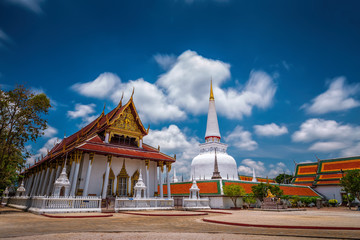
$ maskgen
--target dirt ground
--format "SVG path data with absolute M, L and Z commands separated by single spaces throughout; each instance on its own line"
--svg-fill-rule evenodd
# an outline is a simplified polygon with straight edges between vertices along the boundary
M 240 239 L 286 239 L 360 239 L 360 230 L 329 230 L 307 229 L 288 229 L 244 227 L 203 222 L 204 218 L 230 222 L 279 225 L 298 225 L 315 226 L 360 227 L 360 211 L 350 211 L 344 208 L 309 209 L 305 211 L 293 212 L 269 212 L 245 210 L 237 211 L 225 211 L 233 214 L 222 214 L 209 212 L 206 216 L 144 216 L 116 213 L 112 217 L 92 218 L 50 218 L 6 207 L 0 209 L 0 239 L 34 239 L 38 240 L 49 239 L 147 239 Z M 166 211 L 166 214 L 177 213 L 180 211 Z M 70 216 L 75 214 L 61 214 L 65 216 Z

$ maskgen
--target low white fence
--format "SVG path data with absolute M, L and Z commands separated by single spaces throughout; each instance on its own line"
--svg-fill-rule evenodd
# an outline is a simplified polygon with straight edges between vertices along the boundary
M 13 197 L 9 197 L 7 201 L 7 205 L 11 207 L 13 207 L 21 209 L 26 209 L 28 205 L 29 197 L 25 196 L 15 196 Z
M 115 201 L 115 211 L 126 210 L 130 210 L 151 209 L 172 209 L 174 206 L 174 200 L 172 199 L 162 199 L 154 198 L 142 199 L 116 198 Z
M 3 205 L 7 205 L 9 197 L 4 197 L 6 196 L 2 197 L 1 204 Z
M 32 212 L 39 213 L 50 213 L 73 212 L 101 212 L 101 197 L 57 197 L 49 196 L 51 197 L 39 196 L 34 197 L 9 197 L 7 205 L 10 206 L 22 209 L 27 209 Z
M 209 199 L 207 198 L 196 199 L 192 199 L 184 198 L 183 201 L 183 208 L 186 209 L 206 209 L 210 208 L 209 203 Z

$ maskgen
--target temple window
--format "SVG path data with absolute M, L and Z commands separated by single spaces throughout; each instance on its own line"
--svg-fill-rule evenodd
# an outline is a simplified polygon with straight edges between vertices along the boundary
M 126 137 L 123 135 L 117 135 L 115 134 L 111 139 L 110 143 L 112 144 L 121 145 L 132 146 L 137 147 L 138 145 L 136 139 L 136 138 L 126 136 Z

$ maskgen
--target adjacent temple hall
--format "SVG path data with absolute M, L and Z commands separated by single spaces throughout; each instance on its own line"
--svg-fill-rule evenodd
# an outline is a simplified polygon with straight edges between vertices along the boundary
M 168 174 L 171 169 L 171 164 L 175 162 L 175 158 L 171 157 L 148 145 L 143 142 L 143 137 L 148 134 L 149 128 L 145 129 L 136 110 L 133 99 L 134 92 L 126 104 L 122 106 L 122 99 L 115 109 L 105 115 L 104 110 L 99 117 L 79 131 L 70 136 L 65 138 L 51 149 L 46 156 L 25 171 L 25 196 L 49 196 L 53 195 L 66 196 L 99 196 L 103 199 L 110 197 L 134 197 L 134 188 L 140 177 L 143 177 L 143 182 L 146 186 L 143 195 L 148 198 L 156 196 L 163 196 L 163 192 L 157 193 L 158 181 L 162 182 L 161 176 L 164 171 Z M 59 192 L 55 191 L 55 185 L 63 169 L 68 177 L 68 183 L 63 184 Z

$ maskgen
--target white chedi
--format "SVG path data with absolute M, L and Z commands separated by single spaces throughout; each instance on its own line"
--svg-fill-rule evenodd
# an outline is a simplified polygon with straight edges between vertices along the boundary
M 55 182 L 54 185 L 54 189 L 53 196 L 59 197 L 60 196 L 69 196 L 70 187 L 71 185 L 69 180 L 67 176 L 66 169 L 66 163 L 59 177 Z
M 215 105 L 215 101 L 211 84 L 210 90 L 210 94 L 208 114 L 206 131 L 205 138 L 205 143 L 200 144 L 200 154 L 193 158 L 191 165 L 192 178 L 200 180 L 207 180 L 211 179 L 214 170 L 215 154 L 215 148 L 216 150 L 218 166 L 218 170 L 220 174 L 223 179 L 233 179 L 238 180 L 237 165 L 235 159 L 231 156 L 226 153 L 227 145 L 220 142 L 221 136 L 220 134 Z
M 139 178 L 138 180 L 134 187 L 135 195 L 135 199 L 138 199 L 145 198 L 145 192 L 147 187 L 146 186 L 143 181 L 142 177 L 141 168 L 140 170 Z

